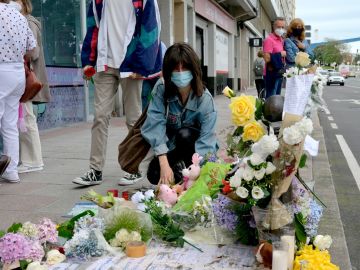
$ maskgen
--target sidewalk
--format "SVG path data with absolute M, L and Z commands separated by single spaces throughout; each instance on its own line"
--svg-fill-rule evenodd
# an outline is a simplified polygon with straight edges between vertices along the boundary
M 76 186 L 71 182 L 74 178 L 81 175 L 87 171 L 89 164 L 91 129 L 91 123 L 81 123 L 76 125 L 42 132 L 41 137 L 45 167 L 43 171 L 20 175 L 22 180 L 20 184 L 8 184 L 0 181 L 0 229 L 6 228 L 14 222 L 35 221 L 45 216 L 59 222 L 65 220 L 61 216 L 65 215 L 89 188 Z M 316 181 L 315 190 L 328 207 L 324 211 L 324 215 L 320 225 L 319 234 L 328 234 L 332 235 L 334 242 L 331 249 L 332 259 L 343 270 L 351 270 L 348 252 L 330 169 L 322 130 L 316 114 L 314 121 L 314 138 L 320 141 L 320 149 L 319 156 L 313 159 L 313 164 L 309 164 L 306 174 L 310 179 L 312 175 Z M 117 162 L 117 152 L 118 145 L 127 134 L 124 118 L 113 118 L 109 129 L 109 133 L 107 157 L 103 175 L 104 182 L 100 185 L 91 187 L 97 192 L 104 193 L 108 190 L 116 188 L 121 192 L 126 189 L 116 184 L 123 174 Z M 232 124 L 228 106 L 229 100 L 222 96 L 216 96 L 215 101 L 218 112 L 217 131 L 220 142 L 220 147 L 224 146 L 225 136 Z M 255 94 L 255 90 L 249 90 L 247 94 Z

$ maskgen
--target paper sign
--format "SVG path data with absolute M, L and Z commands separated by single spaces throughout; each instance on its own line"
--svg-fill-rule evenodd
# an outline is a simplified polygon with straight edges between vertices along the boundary
M 305 75 L 299 75 L 286 79 L 286 88 L 284 105 L 283 112 L 302 116 L 304 114 L 305 108 L 309 98 L 311 89 L 312 83 L 314 76 L 313 74 L 309 74 Z
M 74 205 L 74 207 L 70 210 L 71 211 L 62 217 L 64 217 L 71 218 L 85 211 L 90 210 L 96 214 L 98 213 L 99 206 L 92 202 L 79 202 Z
M 305 138 L 304 145 L 304 150 L 305 150 L 313 157 L 318 155 L 319 145 L 319 141 L 314 140 L 311 136 L 307 135 Z

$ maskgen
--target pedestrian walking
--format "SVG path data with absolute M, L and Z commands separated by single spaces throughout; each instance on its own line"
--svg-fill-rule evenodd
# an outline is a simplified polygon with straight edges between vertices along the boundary
M 295 57 L 298 52 L 303 52 L 307 53 L 311 57 L 313 57 L 313 54 L 308 42 L 306 41 L 305 36 L 305 27 L 304 23 L 301 19 L 297 18 L 291 21 L 289 26 L 287 30 L 286 38 L 284 41 L 284 46 L 286 53 L 286 68 L 295 66 Z
M 192 155 L 196 152 L 204 157 L 208 154 L 216 154 L 218 147 L 215 130 L 217 115 L 214 105 L 214 101 L 210 93 L 204 86 L 202 80 L 202 75 L 199 58 L 191 46 L 185 43 L 177 43 L 168 48 L 164 58 L 163 71 L 163 79 L 160 79 L 154 87 L 153 94 L 147 113 L 147 117 L 141 129 L 141 133 L 144 138 L 150 145 L 151 149 L 145 158 L 139 166 L 140 170 L 147 173 L 147 177 L 150 183 L 157 185 L 158 183 L 167 184 L 182 180 L 181 170 L 186 166 L 190 166 Z M 124 179 L 119 182 L 120 185 L 128 185 L 133 183 Z
M 273 95 L 280 95 L 283 78 L 283 74 L 285 73 L 285 62 L 286 52 L 284 49 L 284 41 L 283 37 L 286 32 L 285 27 L 285 18 L 276 18 L 272 25 L 273 32 L 264 40 L 263 48 L 265 64 L 265 78 L 266 98 L 267 98 Z
M 262 50 L 259 50 L 257 54 L 257 57 L 254 62 L 253 67 L 254 76 L 256 89 L 257 89 L 258 97 L 262 97 L 265 96 L 263 92 L 265 92 L 265 84 L 263 76 L 264 74 L 265 62 L 263 56 L 264 56 Z
M 0 32 L 0 79 L 1 83 L 0 100 L 0 131 L 3 138 L 3 151 L 5 155 L 9 156 L 11 160 L 6 170 L 0 178 L 12 183 L 20 181 L 17 169 L 19 158 L 19 134 L 17 124 L 18 119 L 19 101 L 25 89 L 25 80 L 24 55 L 36 47 L 36 41 L 25 17 L 5 0 L 0 0 L 0 19 L 1 23 Z
M 44 86 L 39 93 L 30 101 L 23 103 L 26 132 L 20 132 L 20 164 L 18 167 L 18 172 L 21 173 L 43 170 L 44 163 L 43 162 L 41 144 L 37 122 L 37 118 L 34 113 L 33 104 L 49 103 L 50 99 L 50 92 L 48 84 L 42 41 L 42 30 L 41 23 L 31 15 L 32 11 L 32 5 L 31 0 L 18 0 L 18 2 L 21 6 L 21 12 L 26 18 L 29 24 L 29 26 L 37 42 L 37 46 L 29 55 L 30 64 L 35 74 Z
M 160 43 L 160 33 L 161 25 L 159 8 L 156 0 L 93 0 L 90 4 L 87 17 L 88 27 L 82 50 L 82 63 L 84 70 L 89 67 L 96 67 L 97 72 L 94 76 L 95 91 L 94 96 L 95 115 L 91 133 L 90 170 L 84 176 L 75 178 L 72 182 L 82 185 L 96 185 L 102 183 L 102 173 L 105 161 L 106 153 L 109 122 L 114 105 L 115 96 L 120 83 L 121 86 L 127 127 L 131 128 L 142 113 L 141 103 L 142 77 L 152 76 L 160 72 L 162 63 Z M 123 177 L 131 181 L 136 181 L 141 179 L 140 175 L 127 174 Z

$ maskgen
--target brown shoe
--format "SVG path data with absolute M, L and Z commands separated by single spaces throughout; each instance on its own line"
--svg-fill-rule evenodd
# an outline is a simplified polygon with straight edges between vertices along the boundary
M 8 166 L 11 160 L 11 158 L 10 157 L 5 155 L 1 155 L 0 160 L 0 176 L 4 173 Z

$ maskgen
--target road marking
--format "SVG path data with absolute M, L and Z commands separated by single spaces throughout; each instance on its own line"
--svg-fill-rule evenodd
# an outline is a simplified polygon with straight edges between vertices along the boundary
M 336 135 L 336 137 L 340 146 L 341 149 L 351 171 L 354 178 L 356 182 L 358 188 L 360 191 L 360 169 L 359 165 L 356 160 L 356 159 L 353 154 L 345 140 L 343 136 L 341 135 Z
M 328 116 L 328 120 L 330 121 L 334 121 L 334 118 L 332 116 Z
M 360 105 L 360 100 L 352 99 L 333 99 L 333 101 L 338 102 L 348 102 L 358 105 Z
M 323 109 L 328 116 L 330 113 L 330 112 L 327 107 L 324 107 Z
M 345 86 L 352 88 L 360 89 L 360 87 L 351 85 L 346 84 L 348 85 Z
M 336 123 L 330 123 L 331 127 L 334 129 L 338 129 L 338 127 Z

